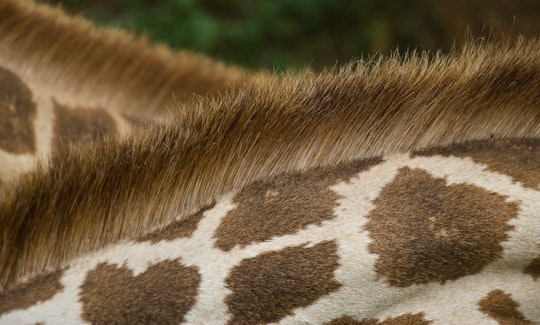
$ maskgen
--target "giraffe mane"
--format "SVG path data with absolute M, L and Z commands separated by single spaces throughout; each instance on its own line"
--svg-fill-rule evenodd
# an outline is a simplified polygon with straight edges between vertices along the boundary
M 221 63 L 200 55 L 185 51 L 173 52 L 163 45 L 152 45 L 143 37 L 138 38 L 129 33 L 117 29 L 97 27 L 81 17 L 66 15 L 61 8 L 55 8 L 33 2 L 35 1 L 1 0 L 0 5 L 0 64 L 23 75 L 27 75 L 30 80 L 39 82 L 60 97 L 69 93 L 75 98 L 87 104 L 93 103 L 97 106 L 120 109 L 127 109 L 151 117 L 155 112 L 177 106 L 176 102 L 190 100 L 193 94 L 203 95 L 217 93 L 242 82 L 249 76 L 239 69 L 225 66 Z M 133 101 L 130 94 L 138 94 L 138 101 Z
M 478 139 L 523 138 L 540 138 L 540 42 L 519 40 L 511 44 L 470 44 L 448 56 L 410 53 L 404 57 L 394 56 L 353 63 L 343 68 L 330 70 L 317 75 L 307 72 L 276 77 L 260 76 L 240 88 L 215 98 L 201 98 L 197 102 L 180 106 L 175 116 L 127 138 L 113 138 L 93 147 L 81 148 L 72 147 L 54 158 L 48 165 L 26 176 L 0 206 L 0 285 L 8 287 L 23 276 L 63 265 L 70 258 L 143 233 L 193 212 L 223 194 L 242 187 L 255 180 L 266 179 L 279 173 L 335 164 L 353 159 L 373 157 Z

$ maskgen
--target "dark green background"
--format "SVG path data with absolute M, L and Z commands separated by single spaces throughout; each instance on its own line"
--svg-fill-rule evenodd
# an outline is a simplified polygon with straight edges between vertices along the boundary
M 397 48 L 401 51 L 412 48 L 449 50 L 453 44 L 461 45 L 469 30 L 474 37 L 491 36 L 498 39 L 519 34 L 536 36 L 540 30 L 540 0 L 513 0 L 444 0 L 438 1 L 416 0 L 401 1 L 391 0 L 253 0 L 246 1 L 219 0 L 45 0 L 52 3 L 60 3 L 69 12 L 83 15 L 101 24 L 116 26 L 148 35 L 153 40 L 166 43 L 175 48 L 185 48 L 204 53 L 229 63 L 256 68 L 281 69 L 294 69 L 307 66 L 317 69 L 345 62 L 375 52 L 387 53 Z

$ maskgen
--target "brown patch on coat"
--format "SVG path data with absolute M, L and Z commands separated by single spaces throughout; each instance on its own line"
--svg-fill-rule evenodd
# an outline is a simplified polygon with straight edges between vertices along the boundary
M 57 152 L 61 148 L 69 144 L 76 143 L 80 145 L 86 145 L 102 141 L 106 136 L 115 132 L 116 128 L 116 123 L 109 113 L 102 109 L 89 109 L 79 108 L 71 109 L 54 101 L 55 123 L 54 129 L 55 135 L 55 145 L 54 150 Z
M 10 71 L 0 67 L 0 149 L 16 154 L 33 153 L 35 149 L 35 135 L 33 121 L 36 114 L 36 109 L 35 104 L 32 100 L 32 92 L 20 78 Z
M 526 320 L 522 313 L 518 310 L 519 304 L 510 297 L 512 296 L 498 289 L 492 291 L 478 303 L 480 311 L 492 318 L 502 325 L 531 325 L 535 323 Z
M 58 270 L 58 271 L 46 274 L 39 275 L 27 282 L 16 285 L 13 289 L 6 291 L 0 293 L 0 315 L 12 311 L 26 309 L 36 304 L 50 299 L 58 293 L 62 291 L 63 287 L 60 281 L 64 271 Z
M 168 260 L 149 266 L 144 273 L 134 276 L 131 270 L 125 267 L 118 268 L 114 265 L 102 263 L 88 273 L 84 282 L 80 288 L 80 300 L 83 304 L 82 319 L 95 324 L 177 324 L 182 322 L 185 315 L 195 303 L 200 279 L 197 268 L 192 266 L 184 266 L 176 260 Z
M 538 278 L 540 278 L 540 256 L 531 261 L 525 268 L 523 272 L 532 276 L 535 281 Z
M 190 237 L 196 230 L 198 225 L 204 214 L 207 210 L 211 209 L 215 206 L 215 202 L 210 205 L 206 206 L 196 213 L 188 217 L 182 219 L 178 221 L 174 222 L 167 226 L 162 229 L 156 231 L 145 235 L 137 239 L 138 242 L 149 241 L 152 243 L 156 243 L 160 241 L 168 241 L 177 239 L 182 238 Z
M 462 144 L 456 144 L 441 148 L 433 148 L 417 152 L 418 155 L 436 155 L 464 157 L 470 157 L 473 161 L 487 165 L 489 170 L 505 174 L 520 182 L 527 187 L 537 189 L 540 187 L 540 138 L 525 139 L 499 140 L 472 141 Z
M 233 201 L 237 204 L 237 208 L 228 213 L 223 219 L 215 234 L 215 245 L 221 249 L 227 251 L 238 245 L 242 247 L 254 242 L 260 242 L 271 239 L 272 237 L 295 233 L 311 224 L 319 225 L 324 221 L 334 218 L 333 210 L 339 196 L 329 188 L 341 181 L 347 180 L 358 173 L 381 161 L 380 159 L 370 159 L 324 168 L 317 168 L 301 173 L 287 174 L 275 177 L 269 181 L 263 182 L 256 182 L 246 187 L 236 195 Z
M 344 316 L 338 319 L 333 320 L 326 325 L 427 325 L 433 323 L 424 319 L 424 313 L 418 313 L 416 314 L 406 314 L 396 317 L 392 317 L 388 318 L 383 321 L 379 321 L 374 319 L 366 319 L 368 320 L 357 321 L 353 318 L 349 316 Z
M 335 242 L 323 242 L 312 247 L 300 246 L 286 248 L 280 251 L 266 253 L 243 261 L 237 266 L 232 269 L 226 280 L 226 285 L 233 292 L 225 300 L 232 317 L 228 324 L 255 324 L 275 322 L 283 317 L 292 314 L 294 308 L 307 306 L 322 297 L 338 289 L 341 285 L 334 278 L 334 272 L 338 265 L 337 246 Z
M 480 272 L 482 268 L 502 255 L 503 249 L 500 243 L 508 238 L 507 232 L 514 228 L 507 222 L 517 216 L 518 204 L 505 202 L 505 197 L 468 184 L 448 185 L 444 179 L 431 177 L 427 172 L 417 169 L 401 168 L 393 182 L 384 187 L 379 197 L 374 200 L 375 208 L 368 216 L 369 221 L 365 227 L 373 241 L 369 245 L 370 252 L 379 255 L 375 266 L 379 276 L 384 277 L 391 285 L 401 287 L 431 282 L 444 282 Z

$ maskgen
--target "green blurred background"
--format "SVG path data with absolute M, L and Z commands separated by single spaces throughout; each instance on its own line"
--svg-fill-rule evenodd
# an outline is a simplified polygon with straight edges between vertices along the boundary
M 497 39 L 512 37 L 519 34 L 534 38 L 540 31 L 540 0 L 442 0 L 438 1 L 418 0 L 348 0 L 253 0 L 249 1 L 199 0 L 40 0 L 62 5 L 69 12 L 83 15 L 101 24 L 119 27 L 133 31 L 138 34 L 145 34 L 154 41 L 166 43 L 175 48 L 184 48 L 204 53 L 229 63 L 253 68 L 282 69 L 297 69 L 308 66 L 316 69 L 341 63 L 376 52 L 387 53 L 397 48 L 401 51 L 413 48 L 430 50 L 437 49 L 448 51 L 454 44 L 458 46 L 466 39 L 468 32 L 476 38 L 490 36 Z

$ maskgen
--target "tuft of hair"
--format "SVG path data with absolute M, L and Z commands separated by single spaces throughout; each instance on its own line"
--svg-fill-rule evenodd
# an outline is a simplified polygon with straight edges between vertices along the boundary
M 249 79 L 250 75 L 237 68 L 227 67 L 221 63 L 200 55 L 184 51 L 172 52 L 164 45 L 150 45 L 145 38 L 137 38 L 130 34 L 120 30 L 97 27 L 83 18 L 66 15 L 62 9 L 35 3 L 34 1 L 2 0 L 0 4 L 0 64 L 46 86 L 54 93 L 69 93 L 83 103 L 93 103 L 97 106 L 129 110 L 150 116 L 157 111 L 176 108 L 178 102 L 191 101 L 193 94 L 200 95 L 215 94 L 236 86 Z M 132 99 L 133 94 L 137 94 L 137 102 Z
M 140 235 L 197 210 L 225 193 L 242 187 L 251 182 L 289 171 L 300 171 L 311 167 L 333 165 L 354 159 L 366 158 L 479 139 L 540 138 L 540 42 L 519 39 L 513 43 L 495 44 L 472 43 L 446 56 L 439 54 L 411 54 L 357 62 L 316 75 L 308 72 L 276 77 L 261 76 L 233 91 L 215 98 L 203 98 L 194 103 L 183 105 L 171 119 L 125 139 L 111 139 L 94 147 L 69 149 L 51 161 L 48 167 L 28 175 L 0 206 L 0 285 L 8 288 L 24 276 L 60 266 L 73 257 L 95 250 L 122 239 Z

